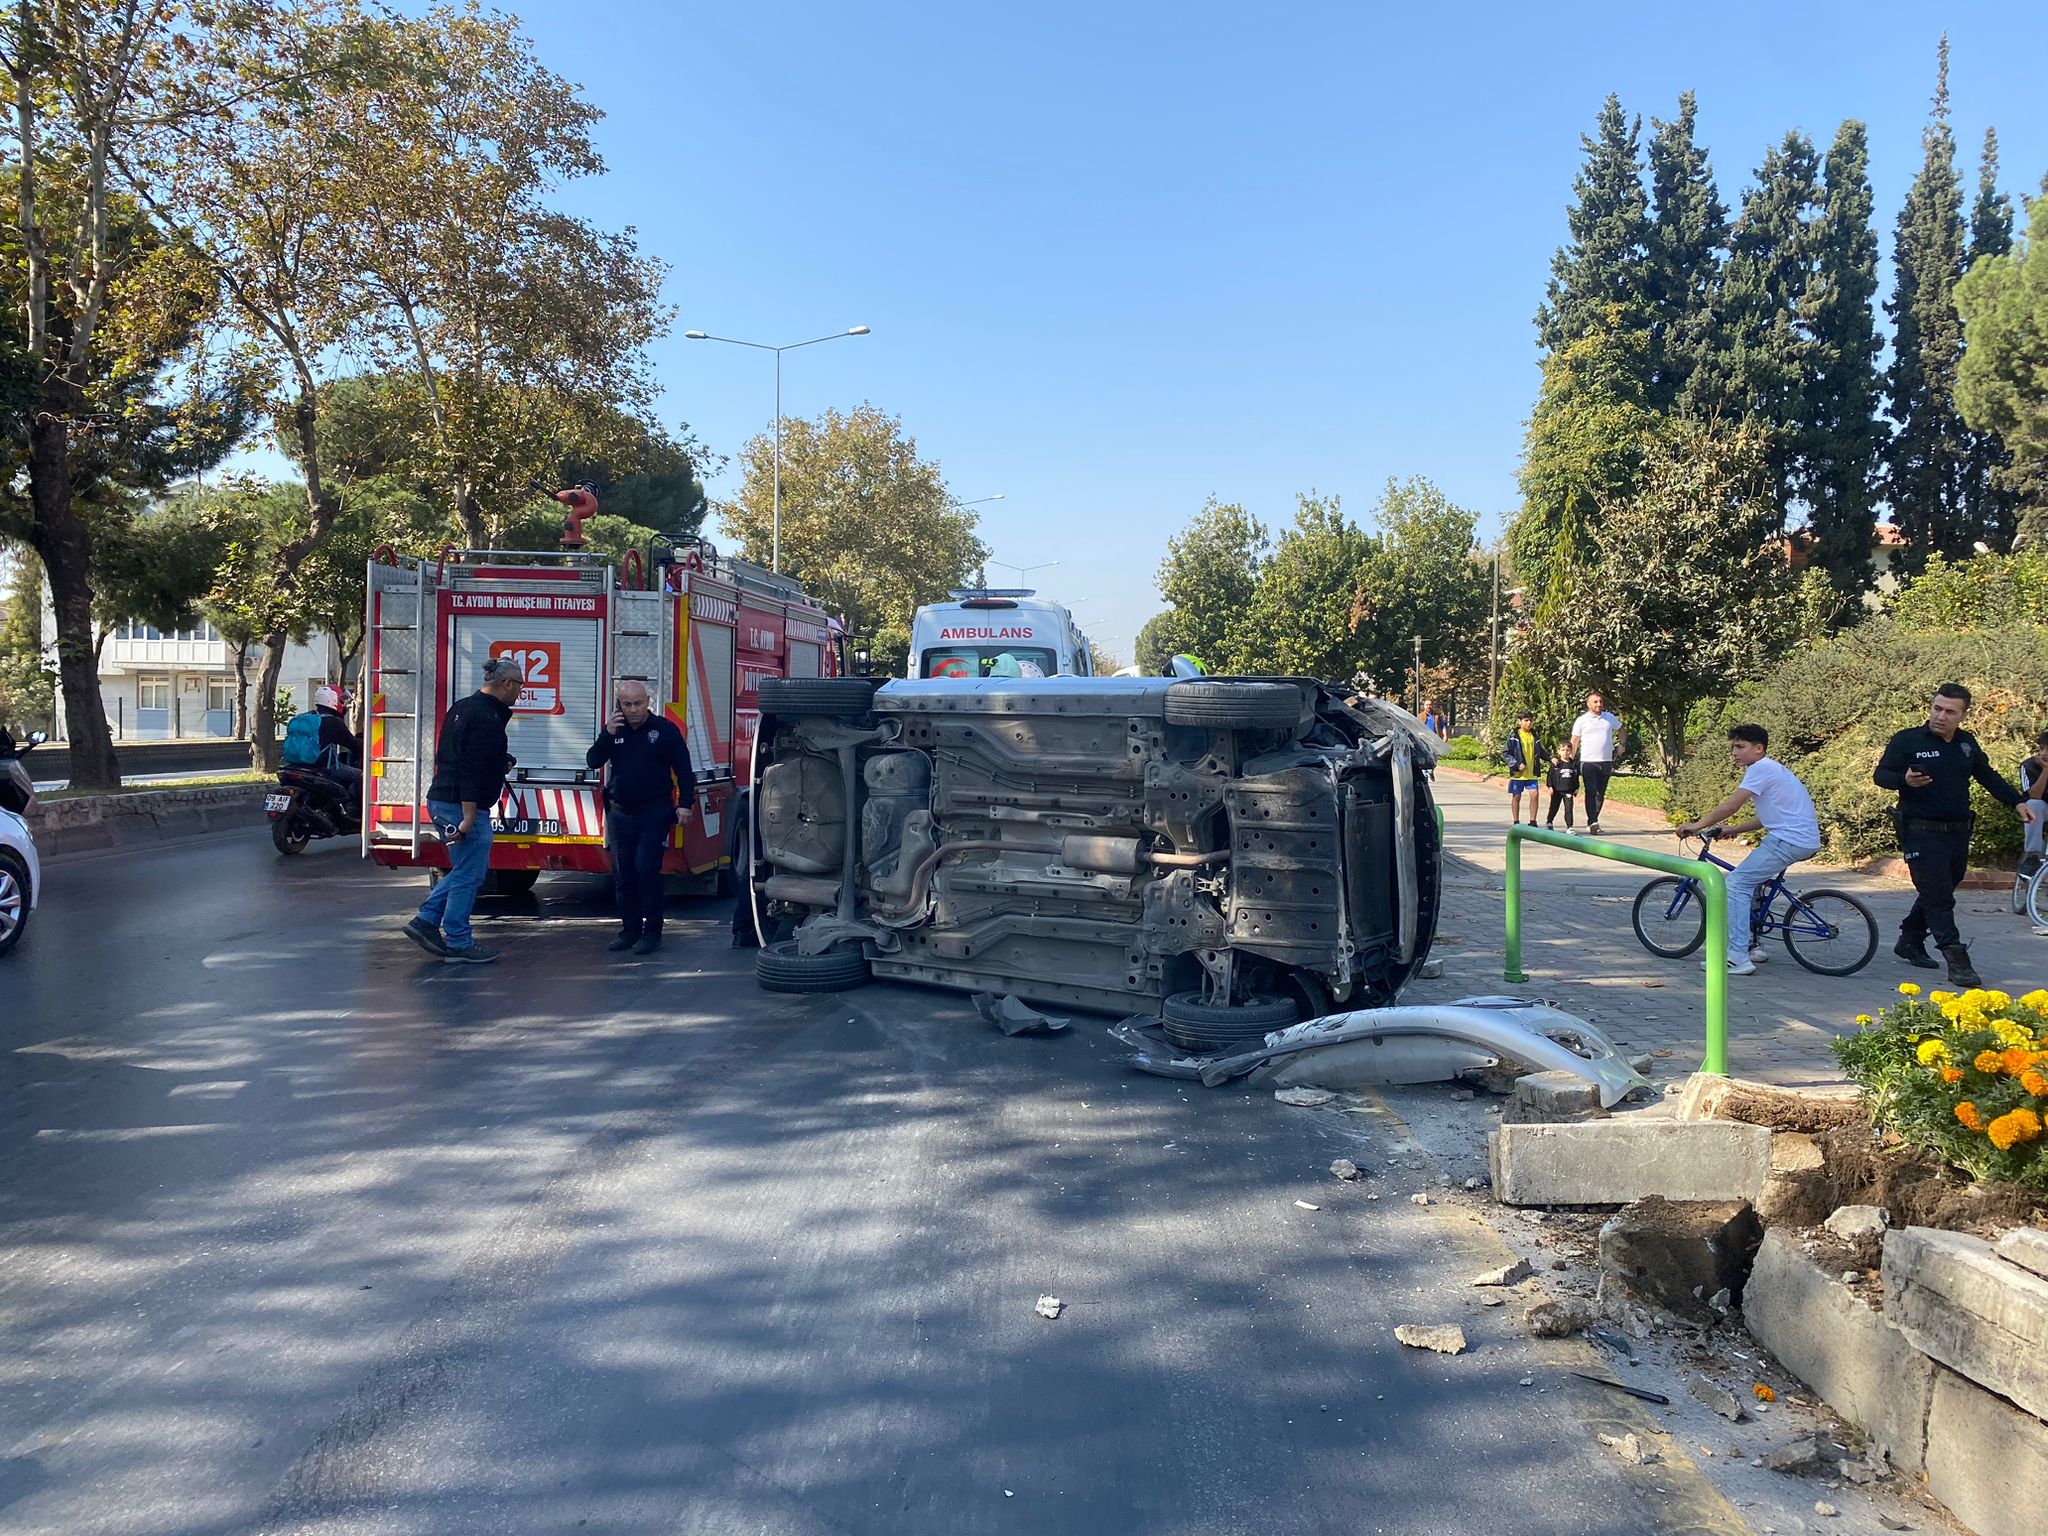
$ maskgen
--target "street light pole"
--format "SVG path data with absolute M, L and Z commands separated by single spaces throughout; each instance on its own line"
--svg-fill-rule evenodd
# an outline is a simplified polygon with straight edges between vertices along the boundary
M 698 330 L 685 331 L 686 340 L 709 340 L 772 352 L 775 358 L 774 387 L 772 541 L 771 570 L 778 575 L 780 571 L 781 448 L 782 432 L 782 354 L 787 351 L 847 336 L 864 336 L 872 333 L 867 325 L 858 325 L 842 331 L 796 343 L 778 346 L 714 335 Z
M 1417 633 L 1413 636 L 1414 654 L 1414 713 L 1419 717 L 1421 713 L 1422 665 L 1421 655 L 1422 649 L 1422 637 Z

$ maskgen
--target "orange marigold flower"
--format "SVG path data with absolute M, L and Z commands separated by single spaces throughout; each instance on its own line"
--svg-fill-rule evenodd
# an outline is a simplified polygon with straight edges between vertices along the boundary
M 1995 1075 L 2001 1071 L 2003 1059 L 1999 1052 L 1987 1049 L 1978 1053 L 1971 1064 L 1980 1073 Z
M 2042 1122 L 2032 1111 L 2023 1108 L 2014 1110 L 1993 1120 L 1987 1130 L 1988 1137 L 1999 1150 L 2007 1150 L 2017 1143 L 2033 1140 L 2041 1134 Z
M 1953 1067 L 1945 1067 L 1940 1070 L 1944 1083 L 1952 1085 L 1960 1081 L 1964 1075 L 1961 1070 Z M 2048 1094 L 2048 1081 L 2044 1081 L 2042 1091 Z
M 2036 1067 L 2021 1074 L 2020 1081 L 2028 1093 L 2038 1097 L 2048 1098 L 2048 1078 Z
M 1982 1120 L 1976 1105 L 1968 1100 L 1957 1103 L 1953 1112 L 1957 1120 L 1967 1129 L 1974 1132 L 1979 1132 L 1983 1130 Z
M 1776 1401 L 1776 1393 L 1770 1386 L 1760 1383 L 1753 1385 L 1753 1394 L 1760 1401 L 1768 1403 Z
M 2017 1047 L 2011 1047 L 2001 1053 L 2000 1060 L 2002 1068 L 2007 1075 L 2017 1077 L 2034 1064 L 2035 1058 L 2034 1053 Z

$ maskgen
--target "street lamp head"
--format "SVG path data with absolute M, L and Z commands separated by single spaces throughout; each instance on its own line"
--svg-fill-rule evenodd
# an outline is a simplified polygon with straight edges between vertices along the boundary
M 863 336 L 871 333 L 869 327 L 864 324 L 849 328 L 846 334 L 854 336 Z
M 689 330 L 684 333 L 686 339 L 698 340 L 709 339 L 708 334 L 700 330 Z

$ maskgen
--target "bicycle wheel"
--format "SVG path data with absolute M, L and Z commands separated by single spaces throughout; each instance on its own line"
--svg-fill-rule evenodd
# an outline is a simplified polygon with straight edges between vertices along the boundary
M 1875 954 L 1879 934 L 1873 914 L 1859 898 L 1839 890 L 1822 888 L 1796 893 L 1787 892 L 1788 906 L 1781 920 L 1789 953 L 1802 966 L 1821 975 L 1847 976 L 1861 969 Z
M 1640 942 L 1652 953 L 1668 959 L 1681 959 L 1695 952 L 1704 941 L 1705 909 L 1700 887 L 1690 878 L 1663 876 L 1648 882 L 1636 895 L 1631 914 L 1632 925 Z
M 2025 914 L 2028 910 L 2028 902 L 2034 880 L 2028 875 L 2016 873 L 2011 892 L 2011 909 L 2016 914 Z
M 2048 864 L 2044 864 L 2029 882 L 2026 905 L 2027 915 L 2036 927 L 2048 926 L 2048 887 L 2044 887 L 2044 877 L 2048 877 Z

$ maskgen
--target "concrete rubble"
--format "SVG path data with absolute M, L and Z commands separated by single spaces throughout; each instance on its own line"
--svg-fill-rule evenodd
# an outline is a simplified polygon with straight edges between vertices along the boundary
M 1883 1237 L 1889 1225 L 1889 1216 L 1881 1207 L 1853 1205 L 1838 1208 L 1828 1216 L 1823 1224 L 1826 1230 L 1849 1247 L 1859 1265 L 1867 1269 L 1876 1266 L 1881 1256 Z
M 1684 1201 L 1756 1200 L 1771 1167 L 1771 1132 L 1764 1127 L 1720 1122 L 1685 1124 L 1638 1114 L 1575 1124 L 1504 1125 L 1489 1135 L 1489 1161 L 1495 1198 L 1507 1205 L 1623 1205 L 1653 1194 Z
M 1447 1354 L 1459 1354 L 1467 1348 L 1467 1340 L 1461 1327 L 1453 1324 L 1431 1325 L 1401 1324 L 1394 1329 L 1396 1340 L 1405 1346 Z
M 1507 1103 L 1502 1110 L 1502 1124 L 1546 1124 L 1569 1123 L 1607 1117 L 1608 1111 L 1602 1106 L 1599 1086 L 1569 1072 L 1543 1071 L 1525 1075 L 1515 1082 Z
M 1629 1205 L 1602 1226 L 1597 1244 L 1602 1267 L 1633 1301 L 1695 1321 L 1710 1322 L 1715 1317 L 1707 1299 L 1723 1291 L 1739 1296 L 1763 1230 L 1748 1201 L 1706 1202 L 1668 1200 L 1654 1194 Z

